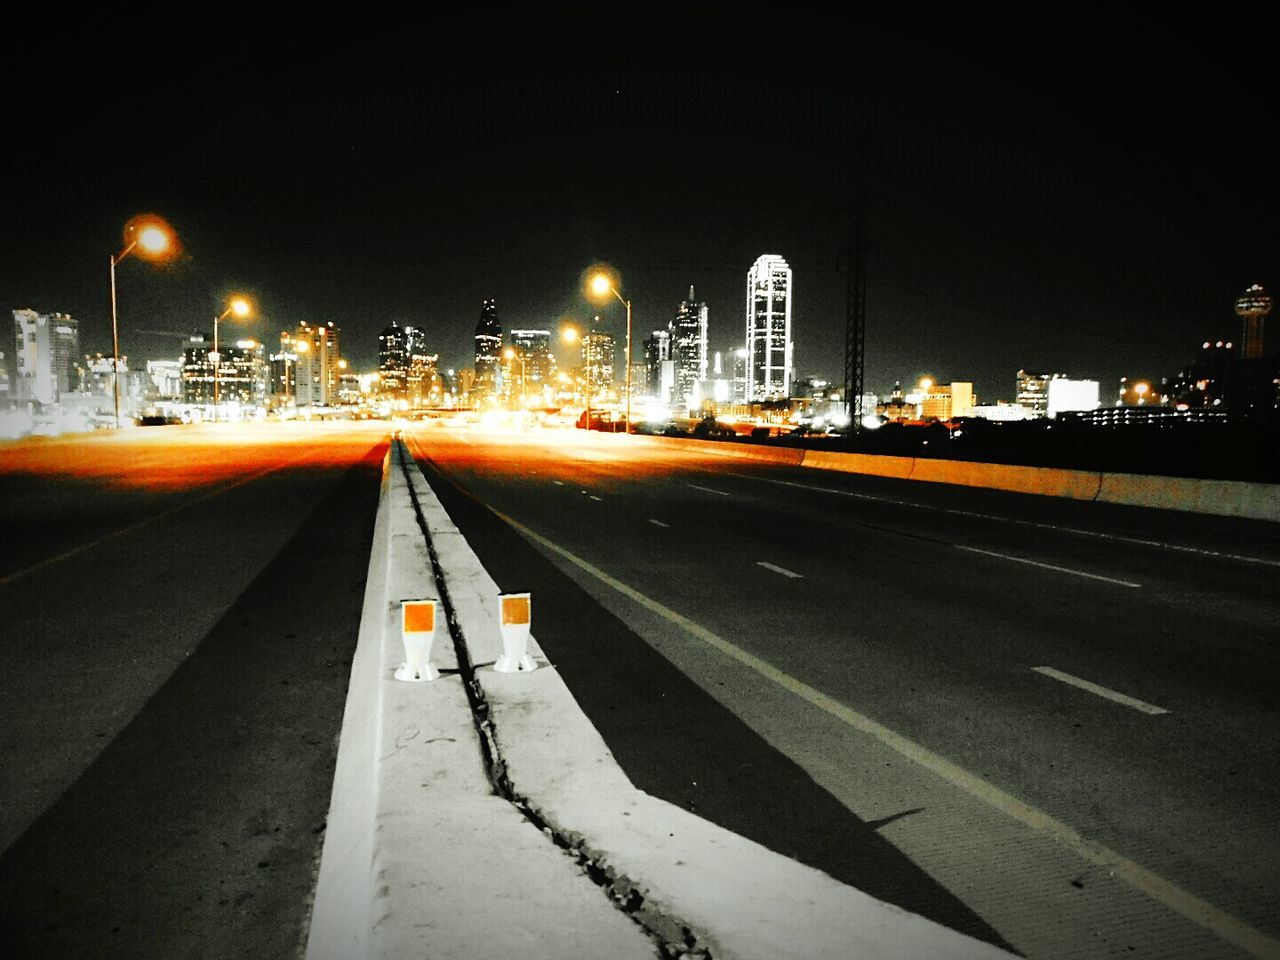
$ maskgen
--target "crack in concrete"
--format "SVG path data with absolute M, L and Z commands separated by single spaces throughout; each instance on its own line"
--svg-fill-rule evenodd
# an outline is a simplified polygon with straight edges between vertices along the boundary
M 393 440 L 400 448 L 400 464 L 431 563 L 446 624 L 456 652 L 458 667 L 481 744 L 483 763 L 495 794 L 509 803 L 531 824 L 574 861 L 588 878 L 607 895 L 613 905 L 644 930 L 656 946 L 662 960 L 714 960 L 709 947 L 682 919 L 670 915 L 647 900 L 641 886 L 629 877 L 610 866 L 600 852 L 592 849 L 584 837 L 561 827 L 543 815 L 529 798 L 519 793 L 510 778 L 497 738 L 487 699 L 476 675 L 460 624 L 450 598 L 447 584 L 410 473 L 409 463 L 417 465 L 401 440 Z

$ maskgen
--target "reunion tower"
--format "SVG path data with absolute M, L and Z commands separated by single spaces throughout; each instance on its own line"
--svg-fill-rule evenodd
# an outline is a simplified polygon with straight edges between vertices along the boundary
M 1253 284 L 1235 302 L 1235 313 L 1242 318 L 1244 324 L 1243 347 L 1242 358 L 1249 359 L 1260 358 L 1263 354 L 1263 335 L 1265 318 L 1271 311 L 1273 304 L 1272 298 L 1259 284 Z

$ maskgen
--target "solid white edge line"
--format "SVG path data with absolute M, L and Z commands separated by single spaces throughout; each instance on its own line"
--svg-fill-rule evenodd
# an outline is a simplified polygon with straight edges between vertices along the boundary
M 1131 708 L 1150 715 L 1160 715 L 1169 714 L 1168 710 L 1118 692 L 1048 666 L 1031 667 L 1033 671 Z
M 1021 563 L 1055 571 L 1101 581 L 1132 588 L 1141 588 L 1141 584 L 1041 562 L 1015 556 L 959 544 L 954 544 L 956 549 Z
M 790 578 L 803 578 L 803 575 L 792 571 L 780 566 L 775 565 L 764 561 L 756 561 L 757 565 L 774 572 Z

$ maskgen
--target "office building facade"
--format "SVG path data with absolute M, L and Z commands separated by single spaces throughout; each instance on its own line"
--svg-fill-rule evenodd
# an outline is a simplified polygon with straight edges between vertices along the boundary
M 746 348 L 748 352 L 746 378 L 747 400 L 753 402 L 787 398 L 790 394 L 792 361 L 792 271 L 784 258 L 767 253 L 758 258 L 748 272 L 746 290 Z

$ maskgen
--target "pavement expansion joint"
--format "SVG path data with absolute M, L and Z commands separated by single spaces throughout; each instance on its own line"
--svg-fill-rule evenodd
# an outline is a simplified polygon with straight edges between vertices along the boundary
M 509 803 L 535 828 L 574 861 L 589 879 L 607 895 L 613 905 L 639 926 L 653 941 L 662 960 L 714 960 L 709 947 L 686 923 L 662 910 L 645 897 L 643 885 L 613 869 L 587 845 L 584 838 L 549 821 L 518 791 L 508 775 L 485 694 L 476 674 L 448 589 L 409 471 L 413 459 L 407 456 L 401 462 L 418 524 L 425 541 L 447 626 L 456 652 L 458 667 L 481 743 L 484 767 L 496 795 Z

